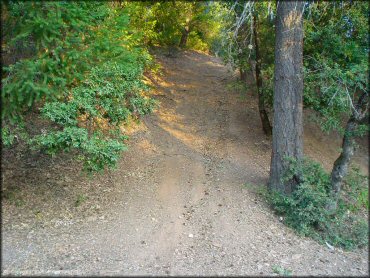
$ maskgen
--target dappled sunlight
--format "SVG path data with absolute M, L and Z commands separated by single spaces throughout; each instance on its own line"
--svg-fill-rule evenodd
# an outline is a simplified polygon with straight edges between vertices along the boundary
M 368 187 L 368 137 L 357 140 L 366 124 L 362 122 L 368 111 L 367 73 L 368 39 L 367 23 L 369 7 L 361 1 L 308 3 L 303 1 L 89 1 L 81 5 L 75 1 L 31 1 L 4 1 L 2 18 L 5 68 L 3 75 L 2 187 L 3 275 L 8 276 L 151 275 L 168 276 L 298 275 L 368 275 Z M 300 157 L 315 159 L 318 164 L 306 165 Z M 319 127 L 334 131 L 326 135 Z M 286 158 L 298 158 L 295 164 Z
M 209 62 L 205 62 L 204 65 L 210 66 L 222 69 L 226 67 L 222 64 L 212 61 L 207 61 Z
M 143 138 L 145 139 L 140 140 L 137 144 L 140 149 L 145 153 L 158 153 L 159 150 L 157 146 L 148 140 L 149 139 Z
M 195 127 L 189 124 L 190 123 L 185 123 L 185 117 L 178 114 L 172 109 L 165 109 L 166 112 L 160 111 L 157 115 L 159 119 L 158 125 L 166 131 L 171 135 L 183 143 L 188 147 L 194 150 L 200 151 L 197 148 L 198 144 L 202 139 L 196 132 Z
M 200 136 L 194 136 L 196 135 L 189 133 L 191 132 L 185 132 L 181 130 L 181 127 L 185 127 L 183 125 L 176 123 L 177 124 L 172 123 L 169 125 L 159 124 L 160 128 L 161 127 L 171 135 L 180 141 L 184 144 L 191 149 L 198 151 L 200 151 L 199 147 L 199 143 L 203 140 Z
M 264 151 L 262 157 L 259 153 L 267 146 L 257 144 L 254 133 L 263 136 L 260 130 L 258 116 L 254 115 L 249 121 L 254 123 L 253 134 L 245 124 L 247 114 L 240 110 L 236 119 L 236 111 L 231 112 L 226 104 L 235 105 L 241 101 L 234 99 L 238 96 L 232 90 L 229 98 L 225 99 L 226 93 L 225 86 L 211 85 L 220 82 L 218 78 L 227 76 L 227 69 L 220 64 L 214 61 L 214 57 L 208 56 L 196 57 L 200 54 L 188 52 L 184 59 L 170 59 L 162 58 L 158 60 L 162 65 L 166 65 L 166 78 L 158 83 L 157 91 L 161 93 L 161 109 L 156 112 L 156 126 L 169 133 L 168 142 L 176 141 L 184 145 L 188 149 L 199 154 L 208 153 L 212 148 L 212 156 L 224 159 L 241 167 L 247 167 L 247 160 L 253 161 L 254 165 L 258 165 L 258 160 L 264 160 L 268 165 L 269 153 Z M 256 109 L 255 100 L 250 100 L 251 108 Z M 230 130 L 227 134 L 222 131 L 230 125 Z M 161 84 L 176 84 L 167 88 Z M 201 60 L 194 66 L 193 59 Z M 240 146 L 244 146 L 242 151 Z
M 290 11 L 288 15 L 287 16 L 283 18 L 283 20 L 285 27 L 289 29 L 294 28 L 294 26 L 295 26 L 299 25 L 302 17 L 302 12 L 295 9 L 291 11 Z

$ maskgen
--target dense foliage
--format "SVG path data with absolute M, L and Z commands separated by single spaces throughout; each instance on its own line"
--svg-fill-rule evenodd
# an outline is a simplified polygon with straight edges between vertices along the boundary
M 323 2 L 312 4 L 309 10 L 305 26 L 305 90 L 305 106 L 313 109 L 318 112 L 318 121 L 324 130 L 337 130 L 344 133 L 343 117 L 349 117 L 354 110 L 358 98 L 364 93 L 368 95 L 369 90 L 368 79 L 368 61 L 369 49 L 368 45 L 369 39 L 367 23 L 368 19 L 368 5 L 363 2 L 341 2 L 338 7 L 338 3 Z M 362 124 L 355 135 L 363 135 L 368 126 Z
M 4 3 L 3 23 L 6 55 L 2 84 L 2 141 L 4 146 L 10 146 L 16 141 L 25 141 L 33 149 L 38 149 L 53 154 L 63 151 L 77 150 L 79 158 L 83 159 L 86 170 L 93 171 L 102 170 L 106 165 L 111 166 L 115 165 L 121 151 L 125 149 L 122 125 L 152 111 L 155 103 L 144 95 L 147 88 L 142 81 L 144 71 L 154 65 L 147 49 L 152 46 L 159 46 L 173 48 L 178 46 L 207 51 L 219 28 L 219 23 L 212 19 L 212 4 L 194 1 L 144 2 L 72 2 L 68 1 L 48 2 L 33 2 L 13 1 Z M 40 112 L 42 118 L 49 120 L 50 124 L 44 128 L 40 134 L 30 136 L 24 119 L 32 111 Z
M 114 166 L 121 151 L 125 149 L 124 138 L 120 127 L 132 118 L 136 118 L 153 110 L 154 102 L 144 95 L 147 88 L 142 81 L 144 69 L 151 61 L 150 55 L 141 45 L 140 36 L 132 34 L 129 15 L 119 5 L 101 2 L 11 2 L 6 5 L 5 35 L 7 43 L 6 47 L 10 55 L 16 55 L 25 48 L 33 49 L 29 56 L 23 57 L 6 67 L 3 81 L 2 96 L 3 142 L 6 146 L 12 143 L 26 112 L 35 107 L 41 111 L 42 116 L 54 123 L 28 141 L 32 148 L 38 148 L 52 154 L 62 151 L 78 150 L 87 170 L 91 171 L 102 170 L 105 165 Z
M 290 169 L 286 174 L 286 180 L 291 179 L 293 175 L 300 173 L 302 181 L 295 191 L 289 196 L 274 191 L 270 192 L 262 191 L 262 192 L 278 215 L 281 215 L 285 224 L 293 228 L 300 234 L 306 236 L 310 236 L 324 243 L 324 242 L 347 249 L 366 246 L 368 241 L 368 222 L 358 215 L 359 210 L 365 211 L 368 207 L 368 192 L 365 186 L 368 182 L 367 177 L 360 174 L 358 170 L 354 169 L 346 180 L 346 184 L 344 192 L 341 196 L 338 209 L 334 213 L 327 209 L 327 205 L 332 201 L 330 179 L 330 175 L 324 171 L 319 164 L 308 159 L 301 164 L 296 161 L 290 160 Z M 356 196 L 363 196 L 360 199 Z
M 208 2 L 192 1 L 160 1 L 156 2 L 150 1 L 144 1 L 131 4 L 127 6 L 132 16 L 132 25 L 141 33 L 146 44 L 152 46 L 159 46 L 171 48 L 180 47 L 193 49 L 197 50 L 208 51 L 214 40 L 216 40 L 220 27 L 220 23 L 214 18 L 216 10 L 214 5 Z
M 368 43 L 369 39 L 367 26 L 368 16 L 368 5 L 363 2 L 345 2 L 317 2 L 307 3 L 304 15 L 304 66 L 305 76 L 304 107 L 312 109 L 317 112 L 316 120 L 325 131 L 335 130 L 344 133 L 344 128 L 343 120 L 353 112 L 357 100 L 362 93 L 368 94 L 368 58 L 369 52 Z M 258 34 L 260 43 L 263 97 L 267 107 L 272 108 L 274 71 L 274 33 L 276 13 L 276 5 L 271 2 L 260 3 L 245 1 L 231 1 L 222 3 L 220 16 L 223 23 L 223 27 L 220 37 L 221 43 L 217 45 L 215 52 L 219 53 L 233 68 L 242 71 L 253 69 L 256 57 L 252 28 L 254 16 L 258 14 Z M 361 125 L 356 135 L 363 135 L 367 129 L 367 125 Z

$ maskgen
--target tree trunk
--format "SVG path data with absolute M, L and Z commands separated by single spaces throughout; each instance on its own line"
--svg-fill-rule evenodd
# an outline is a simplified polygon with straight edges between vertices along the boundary
M 259 49 L 258 26 L 258 16 L 254 13 L 253 20 L 253 33 L 255 44 L 256 63 L 255 72 L 256 78 L 256 82 L 258 97 L 258 107 L 264 133 L 268 136 L 271 136 L 272 132 L 272 129 L 265 106 L 264 98 L 262 90 L 262 86 L 261 65 L 261 59 Z
M 244 85 L 245 84 L 247 83 L 247 75 L 248 77 L 247 71 L 247 67 L 246 63 L 247 61 L 246 52 L 243 46 L 244 44 L 244 37 L 246 36 L 247 32 L 248 25 L 244 22 L 243 22 L 239 29 L 236 39 L 237 40 L 238 50 L 237 58 L 240 75 L 240 79 Z
M 181 40 L 180 41 L 179 46 L 180 48 L 184 48 L 186 46 L 188 38 L 188 36 L 190 32 L 189 28 L 187 27 L 185 27 L 182 32 Z
M 340 155 L 334 163 L 333 168 L 331 174 L 331 180 L 332 194 L 335 202 L 330 209 L 336 210 L 339 195 L 344 177 L 347 175 L 350 161 L 354 153 L 354 137 L 353 133 L 357 130 L 358 125 L 362 122 L 366 115 L 368 107 L 368 92 L 364 92 L 360 97 L 355 107 L 356 111 L 353 112 L 346 125 L 345 132 L 342 143 L 342 151 Z
M 333 196 L 336 202 L 339 196 L 339 194 L 343 180 L 347 173 L 350 160 L 354 153 L 354 139 L 351 133 L 356 130 L 358 124 L 355 118 L 351 116 L 346 125 L 345 132 L 342 143 L 342 151 L 340 155 L 336 160 L 333 167 L 331 174 L 331 183 Z M 336 203 L 334 208 L 336 208 Z
M 288 164 L 285 158 L 290 157 L 300 161 L 303 156 L 303 133 L 302 116 L 303 104 L 302 102 L 303 96 L 303 22 L 302 13 L 304 5 L 304 1 L 279 1 L 277 10 L 276 27 L 275 57 L 274 88 L 274 104 L 272 152 L 270 176 L 269 185 L 270 189 L 289 194 L 293 191 L 299 182 L 300 176 L 295 177 L 289 181 L 283 182 L 282 179 L 287 169 Z
M 239 69 L 240 73 L 240 79 L 243 83 L 247 83 L 247 71 L 241 68 Z

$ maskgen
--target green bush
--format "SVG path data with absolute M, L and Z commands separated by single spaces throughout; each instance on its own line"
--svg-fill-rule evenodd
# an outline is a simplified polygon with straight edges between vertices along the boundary
M 360 173 L 360 169 L 356 167 L 353 167 L 346 178 L 346 182 L 344 185 L 346 196 L 346 200 L 349 205 L 349 209 L 354 212 L 359 210 L 364 207 L 368 210 L 369 208 L 369 198 L 368 181 L 368 177 Z
M 144 94 L 148 88 L 143 81 L 144 70 L 154 62 L 142 42 L 141 38 L 132 27 L 128 11 L 121 6 L 103 2 L 79 3 L 63 2 L 10 2 L 5 4 L 6 14 L 2 19 L 5 26 L 6 50 L 13 55 L 17 54 L 15 46 L 21 44 L 35 50 L 32 56 L 22 56 L 14 63 L 5 68 L 2 92 L 2 118 L 3 122 L 2 139 L 3 146 L 9 147 L 19 138 L 24 139 L 31 149 L 40 150 L 52 155 L 62 152 L 74 152 L 84 163 L 84 168 L 90 172 L 103 170 L 106 166 L 114 168 L 122 151 L 126 149 L 124 140 L 128 138 L 121 133 L 121 127 L 131 120 L 151 112 L 155 106 L 155 102 Z M 43 127 L 41 132 L 30 139 L 23 135 L 24 130 L 17 127 L 24 119 L 28 112 L 34 108 L 39 108 L 42 117 L 50 122 Z
M 358 196 L 359 192 L 363 192 L 363 176 L 357 175 L 355 179 L 352 174 L 346 181 L 345 191 L 341 195 L 338 208 L 334 214 L 325 208 L 332 202 L 330 191 L 330 178 L 329 174 L 325 172 L 319 164 L 305 158 L 300 165 L 295 161 L 289 159 L 290 167 L 285 176 L 288 181 L 294 175 L 299 173 L 302 178 L 302 181 L 291 195 L 287 195 L 274 191 L 266 192 L 264 195 L 276 213 L 282 216 L 286 225 L 297 231 L 300 235 L 312 237 L 322 243 L 327 242 L 332 245 L 348 249 L 366 246 L 368 238 L 368 223 L 358 215 L 351 213 L 352 204 L 345 196 Z
M 43 116 L 52 121 L 62 128 L 50 130 L 43 134 L 36 136 L 31 140 L 35 147 L 53 155 L 62 151 L 69 151 L 74 149 L 80 152 L 79 158 L 84 161 L 85 169 L 91 172 L 104 170 L 104 166 L 114 167 L 121 152 L 126 149 L 122 139 L 126 139 L 120 131 L 120 125 L 126 123 L 128 119 L 149 113 L 154 108 L 155 102 L 143 96 L 141 92 L 147 88 L 140 79 L 142 72 L 138 65 L 126 63 L 122 60 L 120 63 L 110 62 L 98 67 L 94 67 L 84 82 L 72 89 L 68 101 L 62 103 L 58 101 L 45 104 L 41 110 Z

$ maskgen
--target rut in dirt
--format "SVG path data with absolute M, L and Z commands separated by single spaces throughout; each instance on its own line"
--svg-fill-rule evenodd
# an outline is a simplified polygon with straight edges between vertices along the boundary
M 92 183 L 104 182 L 105 191 L 99 190 L 101 213 L 97 218 L 94 214 L 79 221 L 76 216 L 75 224 L 33 229 L 32 232 L 14 229 L 6 232 L 3 239 L 3 273 L 36 274 L 97 275 L 272 275 L 275 264 L 290 270 L 295 274 L 326 275 L 367 274 L 366 251 L 350 252 L 334 252 L 310 239 L 300 238 L 278 220 L 260 198 L 249 189 L 245 184 L 264 185 L 268 178 L 271 149 L 269 141 L 264 137 L 258 116 L 256 100 L 254 94 L 244 95 L 228 87 L 236 79 L 216 57 L 190 51 L 179 53 L 174 59 L 157 54 L 157 59 L 163 67 L 163 76 L 152 80 L 156 88 L 155 98 L 160 101 L 161 107 L 152 115 L 145 117 L 143 125 L 133 134 L 129 150 L 124 156 L 115 172 Z

